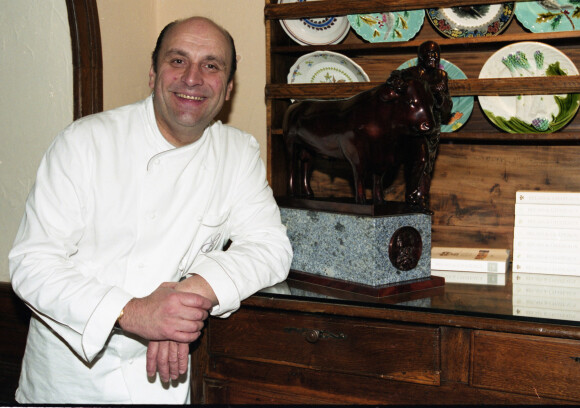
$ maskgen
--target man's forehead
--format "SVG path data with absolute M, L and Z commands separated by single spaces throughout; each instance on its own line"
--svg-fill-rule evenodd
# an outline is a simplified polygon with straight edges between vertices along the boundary
M 227 39 L 221 30 L 213 24 L 202 22 L 197 23 L 185 21 L 179 24 L 167 34 L 163 46 L 165 50 L 164 54 L 177 53 L 182 55 L 198 49 L 204 51 L 207 49 L 207 56 L 216 59 L 225 59 L 230 51 L 230 45 Z

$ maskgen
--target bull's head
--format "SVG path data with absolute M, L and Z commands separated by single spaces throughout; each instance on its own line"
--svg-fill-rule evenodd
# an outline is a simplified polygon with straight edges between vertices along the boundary
M 433 111 L 435 100 L 427 82 L 421 79 L 410 77 L 405 77 L 401 75 L 401 71 L 393 71 L 386 83 L 380 94 L 381 101 L 392 103 L 396 106 L 399 115 L 394 118 L 399 124 L 415 133 L 423 135 L 430 133 L 436 130 L 436 123 Z

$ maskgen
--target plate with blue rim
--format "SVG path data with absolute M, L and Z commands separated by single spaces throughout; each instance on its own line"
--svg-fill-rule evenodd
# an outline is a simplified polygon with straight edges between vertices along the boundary
M 543 0 L 539 1 L 517 2 L 515 10 L 515 16 L 521 24 L 531 32 L 538 33 L 580 30 L 580 0 Z
M 452 112 L 452 116 L 449 122 L 441 125 L 441 132 L 452 132 L 457 130 L 464 125 L 472 114 L 474 103 L 474 96 L 463 96 L 461 97 L 452 97 L 453 105 Z M 446 71 L 449 79 L 467 79 L 467 77 L 463 71 L 454 64 L 441 58 L 439 68 Z M 417 65 L 417 58 L 412 58 L 401 65 L 396 69 L 400 70 Z
M 525 95 L 503 96 L 478 96 L 481 108 L 489 120 L 499 128 L 510 133 L 551 133 L 562 128 L 573 119 L 580 105 L 580 94 L 565 94 L 561 95 Z M 490 56 L 481 69 L 479 78 L 542 77 L 549 76 L 578 75 L 578 69 L 570 59 L 562 52 L 556 48 L 540 42 L 519 42 L 505 46 Z
M 514 15 L 514 2 L 505 2 L 507 3 L 477 5 L 469 6 L 459 6 L 447 8 L 431 8 L 427 9 L 427 16 L 437 31 L 449 38 L 466 38 L 498 35 L 508 27 Z
M 349 58 L 339 53 L 328 51 L 317 51 L 303 55 L 297 59 L 289 71 L 287 78 L 288 84 L 313 83 L 331 83 L 354 82 L 369 82 L 369 77 L 359 65 Z
M 350 25 L 357 34 L 365 40 L 373 43 L 380 42 L 386 42 L 407 41 L 413 38 L 420 30 L 424 22 L 425 16 L 425 12 L 422 8 L 418 10 L 410 10 L 390 12 L 363 14 L 353 14 L 347 16 Z
M 345 16 L 331 16 L 329 17 L 297 18 L 298 19 L 281 19 L 279 21 L 286 34 L 296 42 L 301 45 L 319 45 L 338 44 L 344 39 L 350 30 L 350 26 L 348 20 Z M 308 0 L 279 0 L 279 4 L 286 3 L 304 2 Z

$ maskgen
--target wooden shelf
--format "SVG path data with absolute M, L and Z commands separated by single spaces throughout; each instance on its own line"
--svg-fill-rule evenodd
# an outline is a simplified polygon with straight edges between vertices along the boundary
M 450 95 L 455 96 L 462 96 L 477 95 L 486 96 L 527 94 L 534 95 L 553 94 L 580 93 L 580 76 L 543 77 L 535 77 L 532 82 L 529 77 L 515 78 L 479 79 L 449 80 Z M 305 99 L 309 98 L 326 99 L 346 98 L 379 85 L 382 82 L 354 82 L 332 84 L 331 88 L 328 84 L 270 84 L 266 86 L 266 97 L 272 99 Z
M 578 42 L 580 38 L 580 31 L 567 31 L 563 32 L 543 33 L 520 33 L 510 34 L 504 33 L 494 36 L 463 38 L 438 38 L 437 42 L 442 48 L 454 46 L 470 46 L 486 44 L 497 44 L 518 42 L 525 41 L 553 41 Z M 307 46 L 301 45 L 273 45 L 270 51 L 274 54 L 305 54 L 311 52 L 324 50 L 328 51 L 341 52 L 348 54 L 355 54 L 365 52 L 380 52 L 385 50 L 406 48 L 415 49 L 425 40 L 416 38 L 411 40 L 402 42 L 362 43 L 357 44 L 345 43 L 326 45 Z
M 433 7 L 433 0 L 370 0 L 366 1 L 354 0 L 333 0 L 331 1 L 315 1 L 302 3 L 268 4 L 265 6 L 264 13 L 266 19 L 296 18 L 307 17 L 320 17 L 329 15 L 329 7 L 332 8 L 331 14 L 337 16 L 353 14 L 405 10 L 421 9 Z M 437 2 L 437 6 L 441 8 L 455 6 L 472 5 L 474 0 L 442 0 Z M 498 0 L 478 0 L 476 4 L 496 4 Z
M 479 142 L 502 143 L 517 142 L 532 143 L 570 143 L 577 144 L 580 140 L 580 133 L 576 132 L 568 132 L 564 131 L 549 133 L 530 133 L 526 134 L 520 133 L 508 133 L 499 131 L 491 132 L 469 132 L 462 131 L 458 132 L 442 132 L 440 136 L 441 142 L 450 141 L 457 141 L 477 143 Z M 283 133 L 283 129 L 271 129 L 271 135 L 274 136 L 282 137 Z

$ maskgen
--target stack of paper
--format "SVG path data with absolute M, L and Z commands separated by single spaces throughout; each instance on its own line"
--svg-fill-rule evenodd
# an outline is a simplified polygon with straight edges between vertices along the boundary
M 518 191 L 516 195 L 513 252 L 513 300 L 514 314 L 541 317 L 564 318 L 576 320 L 573 316 L 580 314 L 580 192 L 560 192 Z
M 513 282 L 513 311 L 515 315 L 571 320 L 580 320 L 580 276 L 513 272 L 512 278 Z
M 432 247 L 431 260 L 431 271 L 432 275 L 444 277 L 446 282 L 453 283 L 463 283 L 497 285 L 505 285 L 506 280 L 505 275 L 509 265 L 509 258 L 510 252 L 508 249 L 488 248 L 469 248 L 447 247 Z
M 513 272 L 519 272 L 568 275 L 578 275 L 580 271 L 580 193 L 559 192 L 519 191 L 516 196 L 514 231 L 513 260 Z

